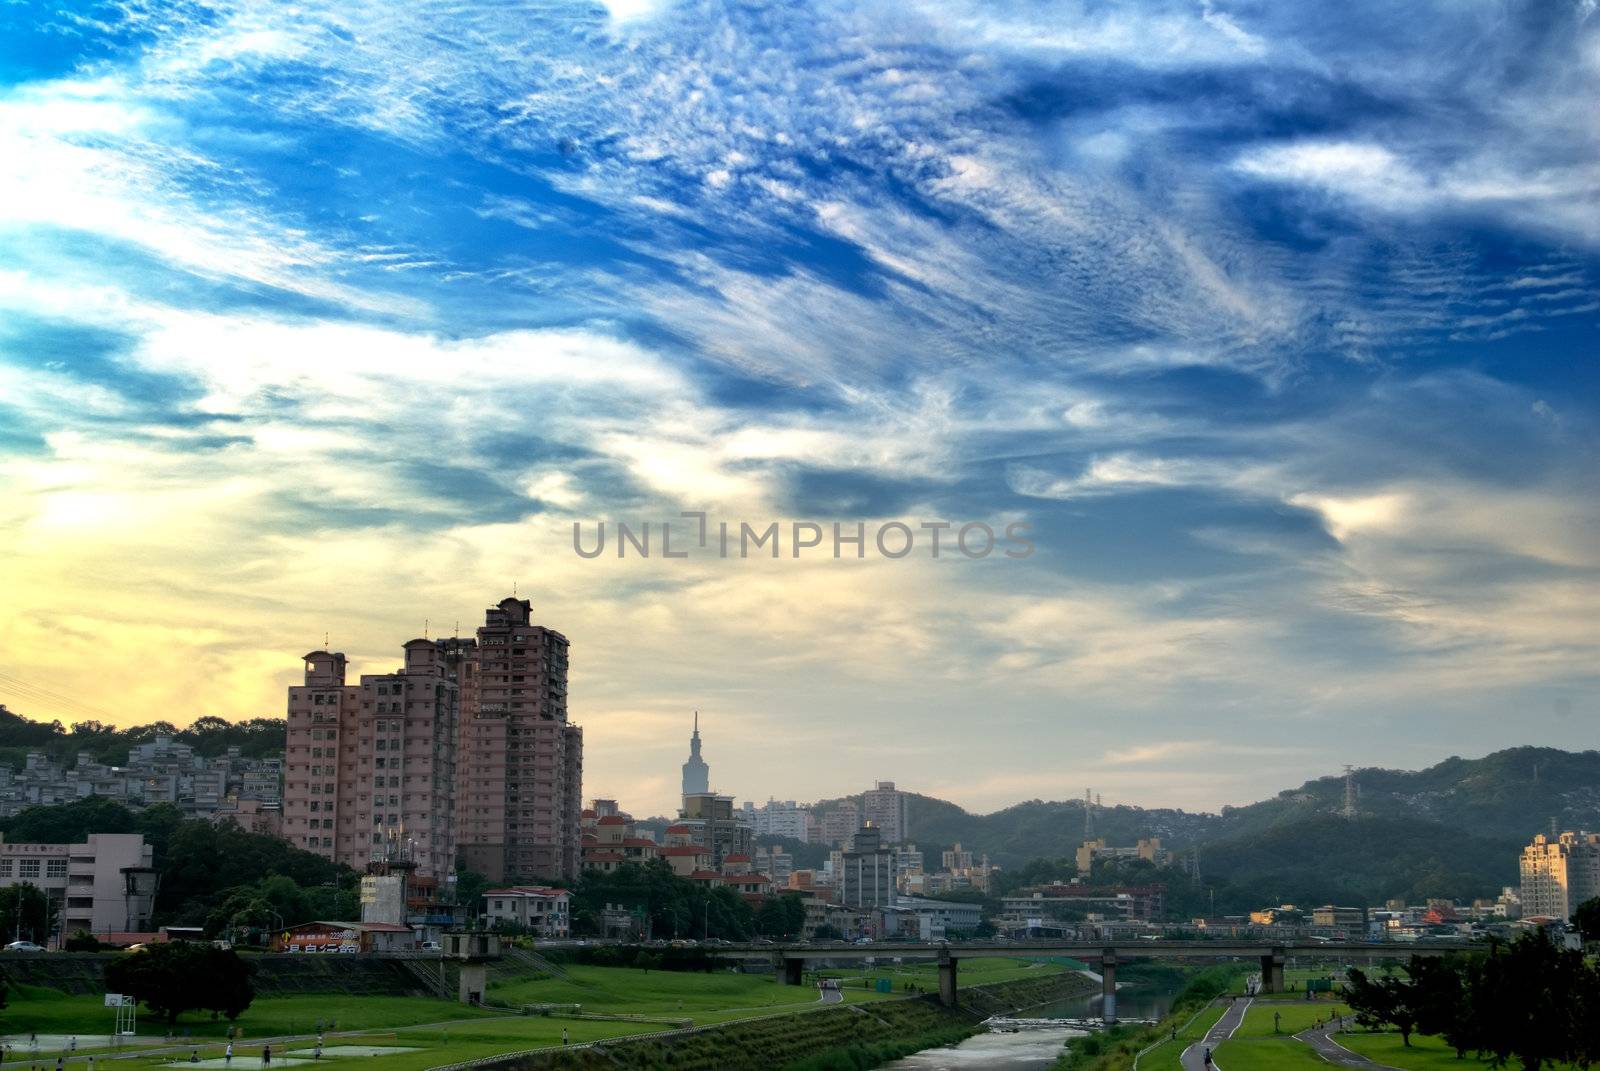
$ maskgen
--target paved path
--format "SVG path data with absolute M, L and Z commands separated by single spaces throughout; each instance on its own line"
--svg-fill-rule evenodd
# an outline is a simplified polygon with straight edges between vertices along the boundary
M 1310 1045 L 1317 1054 L 1330 1063 L 1337 1066 L 1362 1069 L 1366 1071 L 1400 1071 L 1388 1065 L 1381 1065 L 1342 1046 L 1332 1036 L 1331 1025 L 1324 1026 L 1310 1029 L 1295 1035 L 1295 1039 Z
M 1222 1016 L 1201 1041 L 1195 1042 L 1183 1051 L 1180 1061 L 1184 1071 L 1206 1071 L 1204 1055 L 1207 1050 L 1214 1051 L 1221 1042 L 1232 1036 L 1242 1021 L 1246 1011 L 1252 1002 L 1250 999 L 1232 1001 Z
M 843 1002 L 843 994 L 841 990 L 833 988 L 822 988 L 820 991 L 820 1002 L 824 1004 L 834 1004 Z

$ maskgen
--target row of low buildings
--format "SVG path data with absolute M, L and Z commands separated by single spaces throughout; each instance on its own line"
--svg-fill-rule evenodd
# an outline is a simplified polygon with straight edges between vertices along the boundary
M 236 747 L 222 755 L 207 757 L 196 754 L 191 746 L 164 735 L 130 749 L 126 763 L 120 766 L 99 762 L 86 752 L 78 753 L 71 767 L 52 761 L 45 752 L 29 752 L 20 771 L 0 765 L 0 817 L 12 817 L 25 807 L 60 805 L 93 796 L 107 798 L 136 810 L 158 803 L 174 804 L 186 818 L 222 819 L 231 818 L 252 831 L 277 834 L 281 812 L 281 761 L 244 757 Z

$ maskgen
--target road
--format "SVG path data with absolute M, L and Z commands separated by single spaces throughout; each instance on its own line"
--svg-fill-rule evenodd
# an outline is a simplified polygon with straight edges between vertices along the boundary
M 843 1002 L 843 994 L 841 990 L 836 988 L 822 988 L 820 991 L 820 1002 L 824 1004 L 836 1004 Z
M 1309 1045 L 1326 1061 L 1337 1066 L 1362 1069 L 1366 1071 L 1398 1071 L 1389 1065 L 1381 1065 L 1338 1044 L 1330 1034 L 1330 1026 L 1325 1026 L 1304 1031 L 1294 1037 Z
M 1185 1071 L 1206 1071 L 1205 1054 L 1208 1050 L 1214 1051 L 1219 1044 L 1233 1035 L 1242 1021 L 1245 1013 L 1252 1002 L 1249 998 L 1231 1002 L 1222 1016 L 1201 1041 L 1196 1042 L 1185 1049 L 1181 1056 L 1181 1065 Z

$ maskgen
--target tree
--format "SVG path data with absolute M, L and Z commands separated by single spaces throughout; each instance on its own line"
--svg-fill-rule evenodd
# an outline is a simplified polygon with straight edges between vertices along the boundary
M 816 928 L 813 932 L 812 937 L 816 940 L 842 940 L 844 935 L 841 930 L 833 925 L 824 923 Z
M 1406 970 L 1412 983 L 1417 1015 L 1416 1030 L 1422 1034 L 1440 1036 L 1455 1049 L 1458 1058 L 1463 1058 L 1468 1051 L 1478 1048 L 1479 1022 L 1468 1005 L 1466 961 L 1451 957 L 1431 957 L 1413 956 Z
M 20 937 L 43 945 L 48 943 L 57 928 L 58 910 L 55 902 L 39 888 L 27 881 L 0 890 L 0 933 L 5 941 Z
M 1403 1044 L 1409 1048 L 1411 1034 L 1416 1026 L 1418 1014 L 1416 985 L 1390 973 L 1371 979 L 1360 969 L 1350 969 L 1343 996 L 1360 1024 L 1368 1026 L 1392 1025 L 1401 1033 Z
M 1572 922 L 1582 935 L 1585 942 L 1600 942 L 1600 897 L 1593 897 L 1579 904 L 1572 916 Z
M 67 951 L 78 952 L 90 952 L 99 951 L 102 943 L 92 934 L 80 928 L 64 940 L 62 947 Z
M 1509 944 L 1496 943 L 1480 962 L 1469 987 L 1469 1014 L 1478 1021 L 1477 1047 L 1491 1055 L 1497 1067 L 1516 1058 L 1526 1071 L 1537 1071 L 1545 1065 L 1579 1057 L 1579 1039 L 1585 1032 L 1580 995 L 1588 991 L 1585 978 L 1593 973 L 1579 952 L 1563 949 L 1541 934 L 1525 934 Z
M 798 893 L 786 893 L 779 896 L 768 897 L 756 912 L 754 922 L 757 932 L 767 937 L 790 939 L 796 937 L 803 931 L 805 920 L 804 901 Z
M 153 945 L 142 951 L 126 954 L 108 963 L 105 972 L 106 990 L 133 995 L 147 1005 L 153 1013 L 164 1016 L 169 1026 L 189 1010 L 209 1010 L 234 1020 L 253 1002 L 252 967 L 232 951 L 195 943 L 177 942 Z

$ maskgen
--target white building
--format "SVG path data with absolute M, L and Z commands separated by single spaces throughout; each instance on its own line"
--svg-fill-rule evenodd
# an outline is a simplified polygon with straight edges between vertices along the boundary
M 898 791 L 893 781 L 881 781 L 876 783 L 875 788 L 864 793 L 861 818 L 878 829 L 882 842 L 887 845 L 902 842 L 908 838 L 904 793 Z
M 498 923 L 518 927 L 544 937 L 568 937 L 570 932 L 569 895 L 567 890 L 557 888 L 530 886 L 515 886 L 489 890 L 484 893 L 485 915 L 492 928 Z
M 83 844 L 5 843 L 0 838 L 0 888 L 26 883 L 34 885 L 56 902 L 60 918 L 57 934 L 33 936 L 39 944 L 56 943 L 80 929 L 98 935 L 146 932 L 155 894 L 157 874 L 153 866 L 153 851 L 140 834 L 90 834 Z
M 970 935 L 982 922 L 982 908 L 979 904 L 943 901 L 906 897 L 896 897 L 892 906 L 883 909 L 884 923 L 883 932 L 887 935 L 913 937 L 926 941 L 941 940 L 952 934 Z
M 1521 912 L 1524 917 L 1546 916 L 1566 921 L 1581 903 L 1600 894 L 1600 834 L 1584 832 L 1565 832 L 1554 838 L 1539 834 L 1523 850 L 1521 857 Z

